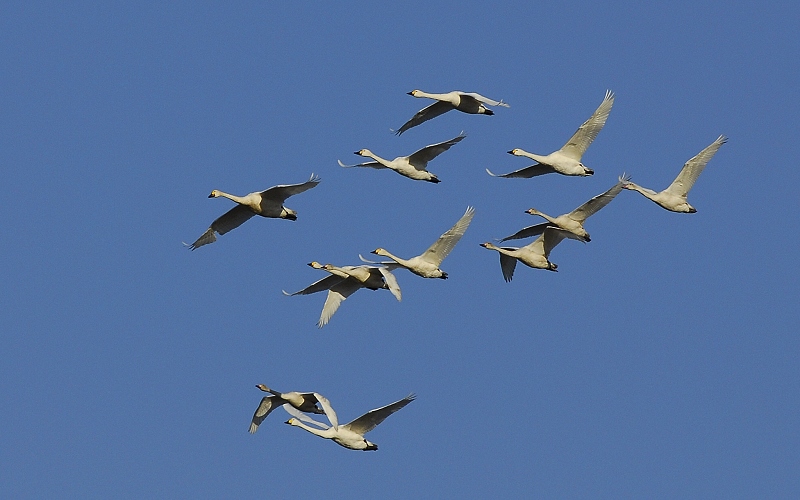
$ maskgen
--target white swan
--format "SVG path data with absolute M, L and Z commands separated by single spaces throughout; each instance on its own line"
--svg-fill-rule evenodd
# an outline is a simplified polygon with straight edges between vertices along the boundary
M 198 238 L 193 244 L 187 246 L 192 250 L 216 241 L 215 232 L 221 235 L 234 229 L 255 215 L 271 218 L 280 218 L 292 220 L 297 220 L 297 212 L 283 206 L 284 201 L 291 196 L 301 193 L 316 186 L 320 182 L 320 178 L 312 174 L 309 180 L 303 183 L 288 185 L 278 185 L 261 192 L 254 192 L 242 197 L 233 195 L 217 190 L 212 191 L 208 198 L 224 197 L 236 202 L 236 206 L 215 220 L 204 234 Z
M 615 185 L 605 192 L 594 197 L 570 212 L 554 218 L 533 208 L 525 212 L 532 215 L 538 215 L 545 218 L 548 222 L 527 227 L 510 236 L 500 239 L 499 242 L 515 239 L 520 239 L 541 234 L 547 227 L 552 225 L 573 233 L 576 237 L 585 242 L 590 241 L 590 237 L 583 225 L 586 219 L 604 207 L 620 193 L 624 183 L 631 179 L 623 174 Z
M 398 267 L 402 267 L 424 278 L 438 278 L 447 279 L 447 273 L 443 272 L 439 267 L 444 259 L 452 250 L 464 234 L 472 220 L 474 213 L 474 207 L 467 207 L 466 212 L 450 229 L 443 234 L 422 254 L 407 260 L 401 258 L 394 255 L 382 248 L 378 248 L 371 253 L 391 258 L 392 261 L 375 263 L 367 260 L 360 256 L 361 260 L 370 263 L 383 265 L 392 270 Z
M 315 261 L 307 264 L 316 269 L 324 269 L 332 274 L 327 277 L 313 283 L 304 289 L 293 293 L 283 291 L 284 295 L 290 296 L 311 294 L 327 290 L 328 294 L 317 324 L 320 329 L 326 325 L 344 300 L 361 288 L 376 290 L 381 288 L 388 289 L 399 302 L 402 297 L 399 285 L 393 274 L 386 268 L 382 266 L 350 266 L 338 267 L 328 264 L 322 265 Z
M 505 102 L 490 99 L 476 93 L 467 93 L 459 91 L 453 91 L 441 94 L 433 93 L 428 93 L 418 90 L 413 90 L 409 95 L 420 98 L 429 98 L 437 101 L 418 112 L 408 121 L 399 128 L 395 133 L 399 135 L 409 129 L 449 111 L 455 109 L 470 114 L 479 114 L 492 115 L 495 113 L 485 105 L 509 107 Z
M 623 188 L 637 191 L 667 210 L 682 213 L 696 213 L 696 209 L 688 203 L 687 196 L 689 191 L 706 165 L 723 144 L 727 142 L 727 138 L 721 134 L 717 139 L 695 156 L 686 162 L 678 175 L 668 188 L 660 192 L 656 192 L 628 181 L 624 182 Z
M 479 245 L 485 248 L 499 251 L 501 270 L 504 278 L 508 283 L 512 280 L 517 260 L 532 268 L 545 269 L 557 272 L 557 265 L 549 261 L 549 255 L 552 249 L 565 238 L 579 239 L 573 233 L 554 227 L 547 227 L 539 237 L 530 244 L 520 248 L 498 247 L 488 242 Z
M 325 397 L 318 393 L 305 393 L 295 392 L 281 393 L 273 390 L 262 384 L 255 385 L 262 391 L 271 393 L 274 396 L 267 396 L 262 399 L 253 416 L 249 429 L 250 434 L 255 433 L 262 422 L 275 408 L 285 405 L 290 405 L 301 412 L 320 414 L 326 414 L 334 427 L 338 427 L 338 423 L 329 402 Z M 317 407 L 318 402 L 323 408 Z
M 593 171 L 582 164 L 581 159 L 584 153 L 603 127 L 614 103 L 614 93 L 608 90 L 603 101 L 590 118 L 582 124 L 566 144 L 560 149 L 545 156 L 530 153 L 520 149 L 513 149 L 507 153 L 517 156 L 523 156 L 535 160 L 537 164 L 509 173 L 498 175 L 486 169 L 491 176 L 511 178 L 527 178 L 550 173 L 557 173 L 574 176 L 586 176 L 593 175 Z
M 314 420 L 302 414 L 298 415 L 288 407 L 284 407 L 289 413 L 297 416 L 288 420 L 286 424 L 302 428 L 311 433 L 323 438 L 332 440 L 343 447 L 354 450 L 372 451 L 378 449 L 377 445 L 365 439 L 364 435 L 373 429 L 393 413 L 401 409 L 415 399 L 416 395 L 410 394 L 405 398 L 380 408 L 372 410 L 350 422 L 336 428 Z M 303 424 L 301 420 L 317 426 L 313 427 Z M 331 408 L 328 416 L 335 416 L 335 412 Z
M 440 154 L 447 150 L 452 146 L 461 141 L 465 136 L 463 132 L 459 136 L 447 141 L 427 146 L 408 156 L 404 156 L 398 157 L 393 160 L 387 160 L 376 155 L 366 148 L 354 153 L 361 156 L 372 157 L 375 161 L 362 163 L 354 165 L 346 165 L 338 160 L 339 165 L 346 168 L 355 167 L 369 167 L 377 169 L 389 168 L 406 177 L 416 180 L 422 180 L 435 183 L 441 182 L 436 176 L 426 170 L 428 162 L 432 160 Z

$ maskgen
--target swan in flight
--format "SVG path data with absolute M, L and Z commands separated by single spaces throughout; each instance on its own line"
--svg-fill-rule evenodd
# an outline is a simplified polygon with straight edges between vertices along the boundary
M 320 178 L 312 174 L 309 180 L 303 183 L 287 185 L 278 185 L 261 192 L 254 192 L 242 197 L 233 195 L 217 190 L 212 191 L 208 198 L 224 197 L 236 202 L 236 206 L 215 220 L 207 230 L 193 243 L 187 246 L 192 250 L 216 241 L 215 232 L 222 235 L 236 228 L 255 215 L 259 215 L 263 217 L 288 219 L 293 221 L 297 219 L 297 212 L 283 206 L 284 201 L 291 196 L 301 193 L 316 186 L 320 182 Z
M 372 410 L 350 422 L 336 428 L 314 420 L 304 414 L 297 412 L 290 406 L 285 406 L 286 411 L 293 415 L 286 423 L 303 429 L 322 438 L 329 439 L 346 448 L 354 450 L 372 451 L 378 449 L 377 445 L 365 439 L 364 435 L 372 430 L 389 416 L 404 407 L 416 398 L 415 394 L 409 394 L 407 397 L 385 406 Z M 335 418 L 335 411 L 331 407 L 327 414 Z M 306 422 L 316 427 L 303 424 Z
M 423 278 L 438 278 L 447 279 L 447 273 L 443 272 L 439 267 L 443 261 L 462 237 L 470 224 L 474 215 L 474 207 L 467 207 L 466 213 L 452 227 L 443 234 L 422 254 L 407 260 L 400 258 L 381 248 L 376 249 L 372 253 L 392 259 L 391 261 L 377 263 L 369 261 L 360 256 L 361 260 L 368 263 L 384 265 L 391 270 L 402 267 Z
M 560 149 L 545 156 L 530 153 L 520 149 L 513 149 L 507 153 L 517 156 L 523 156 L 536 161 L 534 165 L 509 173 L 498 175 L 486 169 L 491 176 L 511 178 L 527 178 L 555 172 L 565 175 L 576 176 L 586 176 L 593 175 L 594 171 L 581 164 L 581 158 L 605 124 L 614 102 L 614 93 L 608 90 L 603 101 L 590 118 L 583 123 L 565 145 Z
M 408 93 L 412 97 L 434 99 L 436 102 L 424 108 L 418 112 L 409 120 L 400 127 L 395 133 L 399 135 L 409 129 L 449 111 L 455 109 L 470 114 L 479 114 L 492 115 L 495 113 L 485 105 L 509 107 L 507 103 L 490 99 L 476 93 L 467 93 L 460 91 L 453 91 L 441 94 L 433 93 L 428 93 L 418 90 L 414 90 Z
M 386 268 L 382 266 L 351 266 L 337 267 L 329 264 L 323 265 L 315 261 L 308 264 L 311 268 L 327 270 L 331 275 L 309 285 L 305 289 L 292 293 L 283 291 L 284 295 L 290 296 L 311 294 L 327 290 L 328 294 L 317 324 L 320 329 L 327 323 L 345 299 L 361 288 L 376 290 L 381 288 L 388 289 L 399 302 L 402 297 L 399 285 L 393 274 Z
M 660 192 L 656 192 L 633 183 L 628 180 L 623 183 L 623 188 L 637 191 L 667 210 L 682 213 L 696 213 L 696 209 L 688 203 L 687 198 L 688 193 L 707 164 L 723 144 L 727 142 L 727 138 L 721 134 L 717 139 L 695 156 L 686 162 L 678 175 L 668 188 Z
M 600 210 L 613 200 L 621 191 L 625 182 L 631 179 L 623 174 L 615 185 L 605 192 L 594 197 L 570 212 L 554 218 L 533 208 L 525 212 L 532 215 L 538 215 L 545 218 L 548 222 L 526 227 L 514 234 L 501 239 L 500 242 L 514 239 L 518 239 L 540 235 L 548 226 L 555 226 L 570 232 L 582 241 L 587 242 L 591 240 L 583 225 L 586 219 Z
M 269 388 L 261 383 L 255 386 L 264 392 L 272 393 L 272 396 L 267 396 L 262 399 L 253 416 L 249 430 L 251 434 L 255 433 L 262 422 L 275 408 L 285 405 L 289 405 L 301 412 L 320 414 L 326 414 L 331 422 L 333 427 L 338 427 L 338 423 L 328 400 L 320 394 L 316 393 L 305 393 L 295 392 L 281 393 Z M 318 402 L 323 408 L 317 407 Z
M 375 161 L 361 163 L 353 165 L 346 165 L 338 160 L 339 165 L 346 168 L 355 167 L 369 167 L 377 169 L 383 169 L 387 168 L 395 171 L 401 175 L 416 180 L 422 180 L 435 183 L 441 182 L 436 176 L 426 170 L 428 162 L 432 160 L 466 137 L 462 132 L 459 136 L 447 141 L 427 146 L 408 156 L 404 156 L 398 157 L 393 160 L 387 160 L 376 155 L 366 148 L 354 153 L 361 156 L 372 157 Z
M 483 248 L 499 251 L 501 270 L 506 283 L 512 280 L 517 260 L 532 268 L 545 269 L 557 272 L 557 265 L 549 261 L 549 255 L 553 248 L 565 238 L 578 239 L 572 232 L 550 226 L 544 229 L 541 235 L 529 245 L 520 248 L 498 247 L 488 242 L 480 244 Z

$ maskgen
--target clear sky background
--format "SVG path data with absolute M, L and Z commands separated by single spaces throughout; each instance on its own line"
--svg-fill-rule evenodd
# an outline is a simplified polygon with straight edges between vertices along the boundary
M 2 287 L 0 370 L 0 496 L 7 498 L 235 498 L 291 497 L 458 498 L 800 497 L 800 415 L 798 215 L 799 9 L 796 3 L 628 2 L 486 2 L 352 2 L 344 6 L 299 2 L 8 2 L 0 8 L 0 129 Z M 663 190 L 688 160 L 721 134 L 729 137 L 689 194 L 697 214 L 673 214 L 628 190 L 586 223 L 592 242 L 565 241 L 551 253 L 559 273 L 519 267 L 512 283 L 502 281 L 497 254 L 477 246 L 540 220 L 524 213 L 530 206 L 558 216 L 611 187 L 623 170 L 644 186 Z M 325 295 L 283 297 L 326 275 L 305 265 L 312 260 L 346 266 L 380 245 L 403 257 L 421 253 L 470 206 L 477 208 L 473 224 L 443 266 L 450 280 L 425 280 L 399 269 L 402 303 L 385 291 L 360 291 L 347 300 L 324 329 L 315 328 Z M 283 410 L 273 413 L 253 436 L 246 429 L 262 394 L 256 385 L 326 394 L 344 422 L 414 391 L 419 398 L 368 434 L 378 452 L 353 452 L 286 425 Z M 299 213 L 297 222 L 256 218 L 193 253 L 185 248 L 233 203 L 206 197 L 213 188 L 239 194 L 306 180 L 313 171 L 322 177 L 321 185 L 285 203 Z M 595 176 L 504 179 L 487 176 L 531 164 L 505 153 L 514 147 L 545 154 L 558 149 L 599 105 L 607 88 L 618 95 L 608 122 L 583 159 Z M 441 184 L 412 181 L 387 170 L 341 169 L 363 147 L 392 159 L 462 132 L 468 137 L 428 165 Z M 511 103 L 491 117 L 452 112 L 398 136 L 390 133 L 430 101 L 405 95 L 411 90 L 476 92 Z

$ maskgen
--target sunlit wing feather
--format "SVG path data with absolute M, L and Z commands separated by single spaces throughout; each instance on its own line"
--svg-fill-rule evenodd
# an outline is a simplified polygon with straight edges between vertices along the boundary
M 560 151 L 570 158 L 580 161 L 583 155 L 605 124 L 614 102 L 614 93 L 608 90 L 602 103 L 595 111 L 591 117 L 582 124 L 566 144 L 562 147 Z
M 721 135 L 716 140 L 703 150 L 685 163 L 678 176 L 666 190 L 669 193 L 682 196 L 686 196 L 707 164 L 723 144 L 727 142 L 727 138 Z
M 313 173 L 309 180 L 303 183 L 287 185 L 278 185 L 261 192 L 262 198 L 282 204 L 285 200 L 291 196 L 301 193 L 318 185 L 321 179 Z
M 438 238 L 421 256 L 425 261 L 433 263 L 438 267 L 447 256 L 462 237 L 470 224 L 475 212 L 473 207 L 468 207 L 463 216 L 447 231 Z
M 363 436 L 365 434 L 373 429 L 387 418 L 388 416 L 404 407 L 417 397 L 413 394 L 409 394 L 408 396 L 398 401 L 377 409 L 372 410 L 349 423 L 343 426 Z
M 427 146 L 417 151 L 409 156 L 409 162 L 419 170 L 420 169 L 417 165 L 421 164 L 423 165 L 445 151 L 462 140 L 466 137 L 463 133 L 450 140 Z
M 622 191 L 624 183 L 629 181 L 631 177 L 627 177 L 623 174 L 615 185 L 605 192 L 592 198 L 568 214 L 570 218 L 579 222 L 583 222 L 589 217 L 604 207 L 609 203 Z

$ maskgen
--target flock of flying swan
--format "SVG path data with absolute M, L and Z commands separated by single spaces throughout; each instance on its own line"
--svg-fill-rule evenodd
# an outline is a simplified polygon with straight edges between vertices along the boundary
M 592 241 L 584 226 L 586 219 L 606 206 L 624 189 L 636 191 L 665 209 L 673 212 L 692 213 L 697 211 L 686 199 L 689 191 L 706 165 L 727 139 L 722 135 L 687 162 L 670 186 L 659 192 L 635 184 L 623 173 L 615 185 L 566 214 L 553 217 L 531 207 L 526 213 L 543 218 L 546 222 L 525 227 L 497 242 L 536 237 L 531 243 L 521 247 L 501 247 L 489 242 L 481 243 L 481 247 L 498 252 L 503 279 L 511 281 L 518 262 L 535 269 L 557 271 L 557 265 L 549 260 L 551 251 L 565 238 L 585 242 Z M 448 274 L 439 267 L 465 233 L 475 215 L 474 207 L 468 207 L 462 217 L 421 254 L 405 260 L 380 247 L 371 253 L 390 260 L 373 262 L 359 255 L 362 265 L 340 266 L 310 262 L 309 267 L 327 272 L 327 276 L 294 293 L 283 292 L 287 296 L 306 295 L 326 291 L 327 296 L 317 324 L 320 328 L 327 324 L 345 299 L 360 289 L 388 290 L 399 302 L 402 298 L 400 287 L 392 271 L 403 268 L 420 277 L 447 279 Z M 282 407 L 291 417 L 286 423 L 353 450 L 377 450 L 377 446 L 363 437 L 389 416 L 416 399 L 414 394 L 382 407 L 370 411 L 347 424 L 339 425 L 337 415 L 328 399 L 316 392 L 296 392 L 280 393 L 260 384 L 257 388 L 272 395 L 263 397 L 252 418 L 249 433 L 255 433 L 262 422 L 276 407 Z M 513 148 L 508 154 L 525 157 L 537 162 L 531 166 L 500 175 L 487 171 L 491 176 L 509 178 L 529 178 L 550 173 L 572 176 L 590 176 L 595 172 L 580 161 L 605 124 L 614 103 L 614 93 L 609 90 L 599 106 L 560 149 L 547 155 L 540 155 Z M 193 250 L 216 241 L 216 237 L 234 229 L 255 215 L 296 221 L 297 213 L 283 205 L 288 198 L 317 186 L 321 179 L 312 173 L 309 180 L 301 184 L 280 185 L 241 197 L 213 189 L 208 198 L 225 197 L 237 204 L 217 219 L 189 248 Z M 506 103 L 487 98 L 479 94 L 456 91 L 438 94 L 414 90 L 409 95 L 436 101 L 421 110 L 394 132 L 399 135 L 448 111 L 455 110 L 470 114 L 495 114 L 488 106 L 509 107 Z M 341 167 L 363 167 L 392 170 L 410 179 L 438 183 L 438 177 L 427 170 L 428 163 L 466 137 L 463 132 L 452 139 L 425 147 L 410 155 L 387 160 L 365 148 L 354 153 L 374 160 L 353 165 L 338 162 Z M 324 415 L 329 423 L 314 421 L 308 414 Z

